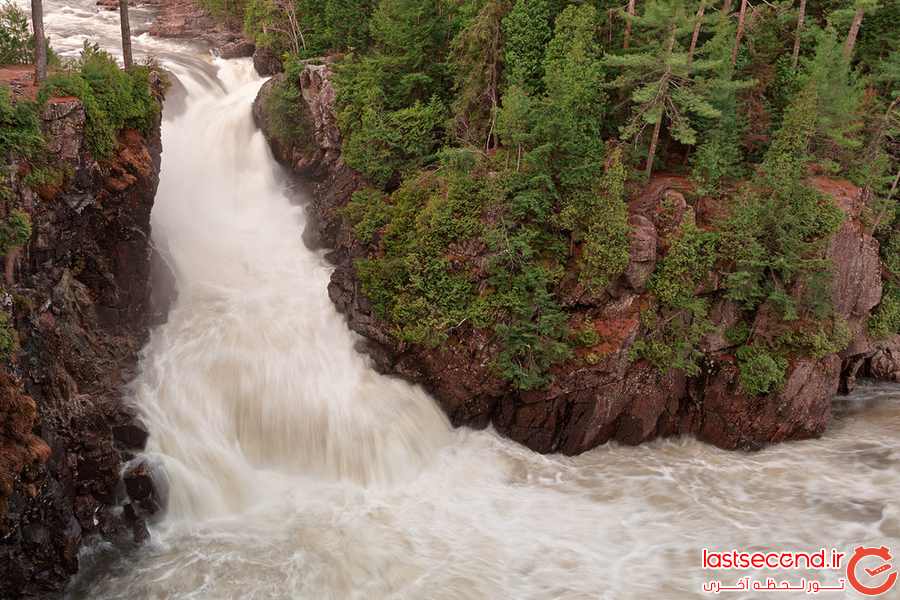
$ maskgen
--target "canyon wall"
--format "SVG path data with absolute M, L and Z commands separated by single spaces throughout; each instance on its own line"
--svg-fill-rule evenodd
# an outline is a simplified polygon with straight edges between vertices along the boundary
M 159 179 L 161 146 L 158 120 L 147 137 L 134 129 L 121 131 L 113 158 L 99 162 L 88 152 L 85 136 L 86 116 L 83 104 L 76 98 L 51 98 L 40 118 L 52 161 L 67 173 L 63 183 L 27 187 L 28 164 L 13 157 L 6 184 L 13 196 L 9 203 L 29 213 L 33 229 L 27 246 L 8 251 L 2 302 L 19 340 L 0 370 L 0 573 L 0 598 L 45 597 L 59 593 L 78 568 L 79 549 L 94 535 L 124 545 L 139 543 L 148 536 L 144 518 L 152 512 L 155 493 L 147 487 L 147 476 L 141 465 L 129 472 L 125 465 L 145 444 L 147 433 L 124 401 L 123 388 L 132 376 L 150 324 L 165 315 L 165 302 L 150 296 L 149 283 L 153 266 L 150 238 L 150 215 Z M 158 77 L 152 75 L 160 102 L 162 85 Z
M 864 224 L 862 191 L 849 183 L 820 177 L 811 179 L 812 186 L 832 196 L 845 215 L 844 223 L 831 240 L 825 256 L 832 262 L 831 298 L 836 317 L 847 325 L 852 341 L 844 352 L 811 358 L 795 357 L 788 365 L 784 384 L 775 392 L 761 397 L 747 394 L 739 387 L 735 347 L 724 334 L 737 320 L 738 308 L 725 298 L 721 274 L 711 272 L 696 294 L 710 301 L 713 329 L 701 342 L 704 359 L 700 373 L 692 378 L 675 369 L 662 371 L 642 360 L 633 361 L 628 350 L 642 334 L 640 312 L 652 300 L 646 289 L 647 281 L 668 248 L 671 237 L 685 219 L 692 219 L 702 228 L 712 227 L 717 210 L 710 201 L 686 202 L 691 184 L 680 176 L 656 176 L 629 201 L 630 261 L 624 273 L 603 294 L 589 294 L 571 277 L 564 279 L 557 291 L 572 323 L 592 323 L 600 342 L 591 348 L 579 349 L 575 358 L 552 368 L 553 381 L 545 390 L 517 391 L 496 374 L 493 364 L 498 348 L 490 331 L 464 326 L 452 332 L 446 342 L 432 349 L 398 340 L 391 325 L 379 320 L 362 290 L 353 263 L 371 251 L 358 242 L 339 211 L 366 181 L 341 161 L 341 136 L 334 117 L 335 94 L 330 64 L 306 64 L 295 84 L 303 96 L 304 140 L 284 141 L 273 126 L 270 104 L 273 90 L 286 76 L 278 75 L 263 86 L 253 111 L 278 160 L 314 183 L 310 211 L 315 232 L 332 251 L 328 257 L 336 264 L 328 293 L 351 327 L 366 339 L 366 347 L 379 369 L 422 384 L 434 395 L 455 425 L 482 427 L 492 424 L 501 433 L 539 452 L 579 453 L 612 439 L 632 445 L 661 436 L 689 434 L 727 449 L 757 449 L 769 443 L 820 436 L 830 421 L 832 397 L 841 389 L 846 391 L 860 374 L 897 380 L 899 338 L 877 341 L 867 338 L 866 320 L 881 298 L 881 270 L 877 243 Z M 770 308 L 763 306 L 754 314 L 753 331 L 764 334 L 776 321 Z M 476 261 L 483 250 L 462 251 L 459 260 Z

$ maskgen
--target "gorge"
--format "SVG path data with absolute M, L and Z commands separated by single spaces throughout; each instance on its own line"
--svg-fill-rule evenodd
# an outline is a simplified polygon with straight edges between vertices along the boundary
M 398 341 L 390 324 L 379 319 L 361 288 L 354 262 L 371 254 L 342 209 L 365 179 L 343 163 L 328 62 L 310 61 L 293 83 L 305 104 L 305 144 L 280 145 L 268 124 L 266 97 L 285 75 L 264 82 L 249 58 L 215 58 L 204 44 L 148 36 L 153 10 L 136 11 L 135 53 L 155 56 L 170 78 L 158 141 L 124 134 L 125 172 L 145 174 L 125 187 L 128 209 L 111 213 L 60 207 L 61 214 L 35 218 L 35 232 L 20 278 L 36 278 L 32 342 L 51 346 L 24 349 L 39 362 L 21 372 L 34 401 L 34 429 L 18 426 L 33 465 L 16 478 L 9 514 L 12 534 L 0 534 L 0 565 L 15 565 L 17 579 L 3 578 L 2 597 L 135 598 L 697 598 L 707 576 L 699 566 L 701 548 L 853 548 L 860 544 L 900 547 L 900 350 L 889 342 L 868 342 L 863 321 L 880 300 L 881 275 L 877 248 L 861 217 L 859 188 L 817 179 L 847 215 L 828 252 L 840 266 L 831 291 L 859 344 L 794 364 L 783 388 L 772 395 L 743 395 L 726 360 L 694 377 L 661 372 L 627 356 L 641 326 L 636 309 L 680 222 L 659 207 L 668 202 L 679 220 L 689 213 L 700 223 L 717 207 L 695 204 L 683 178 L 661 175 L 629 202 L 629 223 L 635 231 L 624 277 L 602 302 L 572 284 L 566 308 L 579 325 L 590 320 L 601 337 L 554 371 L 555 382 L 543 389 L 517 391 L 490 369 L 492 342 L 484 331 L 466 331 L 435 350 Z M 57 52 L 75 56 L 87 36 L 114 50 L 119 30 L 115 15 L 97 10 L 90 0 L 46 0 L 48 30 Z M 727 356 L 728 307 L 723 301 L 703 350 Z M 151 221 L 153 248 L 168 274 L 153 283 L 168 301 L 148 301 Z M 99 439 L 53 440 L 60 430 L 80 436 L 94 428 L 101 421 Z M 77 368 L 98 348 L 106 352 L 86 374 Z M 143 453 L 121 439 L 149 432 Z M 72 273 L 71 249 L 88 257 L 85 269 Z M 110 396 L 121 422 L 101 411 Z M 461 249 L 459 261 L 475 261 L 480 251 Z M 842 573 L 817 574 L 824 583 L 836 584 Z M 880 375 L 886 382 L 855 381 L 856 376 Z M 840 385 L 853 388 L 851 395 L 834 397 Z M 62 554 L 41 555 L 51 545 Z

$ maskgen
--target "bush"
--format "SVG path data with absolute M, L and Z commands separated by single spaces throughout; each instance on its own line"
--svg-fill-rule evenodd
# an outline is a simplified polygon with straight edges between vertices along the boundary
M 10 315 L 4 310 L 0 310 L 0 358 L 5 359 L 9 359 L 18 348 L 19 343 L 17 334 L 10 320 Z
M 739 348 L 736 353 L 740 375 L 740 385 L 745 392 L 755 395 L 764 395 L 776 390 L 784 381 L 788 365 L 787 360 L 781 356 L 773 354 L 765 348 L 755 345 L 750 345 Z
M 159 111 L 159 105 L 152 93 L 149 82 L 149 68 L 136 66 L 127 71 L 121 70 L 113 57 L 95 45 L 85 44 L 80 58 L 68 72 L 51 76 L 41 90 L 38 101 L 43 102 L 55 95 L 72 95 L 78 97 L 84 105 L 87 118 L 85 135 L 88 147 L 96 159 L 109 159 L 117 147 L 117 135 L 123 128 L 132 128 L 148 133 L 155 122 Z
M 31 34 L 29 30 L 28 20 L 24 12 L 11 2 L 0 3 L 0 65 L 15 64 L 27 64 L 32 62 L 34 47 Z
M 269 128 L 273 135 L 283 147 L 306 147 L 311 141 L 307 126 L 309 119 L 305 109 L 306 105 L 298 84 L 299 79 L 304 64 L 294 58 L 291 58 L 284 63 L 285 71 L 284 76 L 274 84 L 270 94 L 266 100 L 265 112 Z
M 12 104 L 9 89 L 4 86 L 0 86 L 0 161 L 5 162 L 11 153 L 24 158 L 29 158 L 37 154 L 44 146 L 44 140 L 40 125 L 37 106 L 33 102 L 21 101 Z
M 32 229 L 30 216 L 26 213 L 18 209 L 12 209 L 5 220 L 0 221 L 0 255 L 4 255 L 12 248 L 21 246 L 28 242 L 31 236 Z

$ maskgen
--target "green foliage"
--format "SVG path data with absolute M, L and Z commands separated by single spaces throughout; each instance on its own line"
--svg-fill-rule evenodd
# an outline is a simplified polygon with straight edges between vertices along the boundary
M 44 140 L 41 130 L 38 114 L 38 108 L 33 102 L 21 101 L 12 104 L 9 89 L 4 86 L 0 86 L 0 160 L 4 161 L 12 154 L 27 158 L 34 156 L 44 147 Z
M 699 285 L 709 274 L 716 260 L 716 253 L 719 237 L 717 233 L 701 231 L 691 219 L 685 219 L 668 253 L 660 263 L 650 280 L 649 288 L 664 306 L 675 308 L 689 308 L 696 301 L 695 292 Z
M 593 322 L 589 320 L 584 323 L 582 327 L 571 332 L 572 343 L 577 346 L 587 348 L 595 346 L 601 342 L 601 337 L 595 328 Z
M 502 39 L 501 22 L 510 9 L 510 0 L 486 0 L 481 9 L 468 25 L 455 36 L 450 49 L 450 63 L 454 82 L 453 86 L 454 98 L 451 105 L 454 133 L 461 142 L 472 145 L 489 147 L 493 141 L 494 127 L 500 96 L 500 79 L 502 71 Z
M 607 170 L 592 192 L 573 194 L 563 208 L 559 216 L 560 226 L 573 231 L 573 238 L 583 242 L 581 261 L 580 281 L 589 289 L 599 291 L 611 283 L 613 279 L 624 271 L 628 264 L 630 246 L 627 207 L 625 200 L 625 188 L 626 172 L 621 160 L 621 151 L 617 149 L 612 153 Z
M 829 321 L 824 320 L 806 324 L 782 335 L 777 341 L 780 347 L 802 355 L 818 359 L 831 354 L 835 354 L 844 350 L 852 340 L 852 334 L 846 322 L 840 319 L 833 319 Z
M 335 82 L 337 94 L 337 122 L 344 136 L 343 156 L 347 164 L 367 175 L 379 186 L 385 186 L 399 176 L 410 173 L 430 159 L 442 139 L 447 109 L 441 95 L 448 77 L 445 66 L 434 58 L 445 54 L 444 41 L 449 33 L 446 19 L 441 17 L 435 7 L 436 0 L 417 2 L 413 0 L 382 0 L 373 14 L 370 25 L 375 51 L 363 57 L 350 56 L 339 66 Z
M 363 110 L 359 125 L 345 142 L 343 149 L 343 158 L 348 165 L 363 173 L 379 186 L 386 186 L 396 174 L 409 173 L 429 159 L 439 143 L 440 128 L 444 121 L 445 111 L 440 101 L 435 97 L 426 104 L 417 101 L 411 107 L 388 112 L 379 110 L 373 97 L 373 104 Z
M 700 230 L 692 220 L 686 219 L 681 225 L 669 251 L 657 267 L 649 282 L 649 288 L 659 302 L 659 311 L 646 310 L 642 315 L 642 323 L 647 335 L 632 345 L 630 352 L 632 359 L 644 358 L 663 371 L 675 368 L 692 375 L 699 373 L 702 354 L 699 350 L 699 344 L 703 336 L 710 331 L 711 325 L 708 318 L 709 308 L 707 300 L 695 295 L 698 287 L 711 271 L 715 263 L 718 240 L 718 234 Z
M 117 145 L 117 135 L 123 128 L 135 128 L 145 133 L 149 131 L 156 119 L 159 111 L 159 104 L 153 96 L 149 82 L 149 68 L 136 66 L 127 71 L 121 70 L 113 57 L 98 47 L 86 43 L 80 58 L 70 71 L 50 76 L 40 92 L 38 101 L 43 102 L 55 95 L 72 95 L 78 97 L 84 105 L 87 120 L 85 133 L 88 147 L 97 159 L 106 159 L 111 157 Z
M 871 335 L 877 339 L 888 337 L 895 334 L 900 334 L 900 231 L 894 230 L 892 234 L 881 246 L 882 262 L 884 269 L 889 276 L 885 282 L 880 304 L 874 312 L 868 323 L 868 328 Z
M 690 20 L 683 3 L 675 0 L 654 0 L 646 5 L 645 13 L 634 21 L 653 39 L 640 52 L 607 55 L 603 63 L 618 74 L 610 86 L 630 98 L 631 114 L 621 128 L 622 140 L 640 139 L 648 128 L 654 131 L 650 152 L 655 151 L 655 142 L 663 124 L 668 123 L 668 134 L 683 145 L 697 144 L 697 127 L 699 123 L 719 119 L 722 112 L 711 103 L 711 87 L 703 83 L 703 77 L 714 71 L 719 62 L 706 60 L 689 60 L 686 52 L 678 46 L 678 30 L 689 28 Z M 654 155 L 647 160 L 652 163 Z
M 477 187 L 463 177 L 452 174 L 447 181 L 427 174 L 407 182 L 388 198 L 374 190 L 358 192 L 346 210 L 355 226 L 355 232 L 362 241 L 372 242 L 376 231 L 384 230 L 380 240 L 381 255 L 376 258 L 362 259 L 356 265 L 363 289 L 372 302 L 378 317 L 396 325 L 398 336 L 406 341 L 434 346 L 444 342 L 452 330 L 468 322 L 484 324 L 483 306 L 479 301 L 469 274 L 455 269 L 446 255 L 450 244 L 472 238 L 480 232 L 478 217 L 482 200 Z
M 734 203 L 730 217 L 722 224 L 723 235 L 722 248 L 723 258 L 735 266 L 726 281 L 727 295 L 750 311 L 767 300 L 779 308 L 783 319 L 796 320 L 802 311 L 812 309 L 818 315 L 827 314 L 829 265 L 823 255 L 826 243 L 843 221 L 843 214 L 833 201 L 807 186 L 804 181 L 809 144 L 815 131 L 818 95 L 814 87 L 806 86 L 798 94 L 785 116 L 784 122 L 763 163 L 763 173 L 751 188 L 744 190 Z
M 545 47 L 550 40 L 552 32 L 551 27 L 552 14 L 550 1 L 546 0 L 516 0 L 511 11 L 503 20 L 502 25 L 505 42 L 504 60 L 506 67 L 506 78 L 509 85 L 517 86 L 530 94 L 536 94 L 543 90 L 542 80 L 544 71 L 543 63 Z
M 303 68 L 303 64 L 293 58 L 285 62 L 285 72 L 283 77 L 275 84 L 266 100 L 267 104 L 264 113 L 268 121 L 268 129 L 280 144 L 284 147 L 305 147 L 309 142 L 309 133 L 306 128 L 309 118 L 305 111 L 306 104 L 303 100 L 301 91 L 297 83 Z
M 4 255 L 12 248 L 21 246 L 27 243 L 31 236 L 32 229 L 30 216 L 26 213 L 18 209 L 12 209 L 4 220 L 0 220 L 0 255 Z
M 7 0 L 0 7 L 0 65 L 19 64 L 27 64 L 33 62 L 33 54 L 34 50 L 33 37 L 29 31 L 28 20 L 24 12 L 11 2 Z
M 365 244 L 372 243 L 377 233 L 392 220 L 391 206 L 384 201 L 383 194 L 379 191 L 370 188 L 354 192 L 349 203 L 343 208 L 343 215 L 353 224 L 355 237 Z
M 787 372 L 788 362 L 784 357 L 772 353 L 764 347 L 756 345 L 745 345 L 738 349 L 736 354 L 740 376 L 740 385 L 745 392 L 754 395 L 763 395 L 777 390 L 783 382 Z
M 18 348 L 19 344 L 18 340 L 18 336 L 11 321 L 10 316 L 5 310 L 0 310 L 0 358 L 5 359 L 9 359 Z
M 868 329 L 870 334 L 876 339 L 881 339 L 889 337 L 896 334 L 900 334 L 900 285 L 891 282 L 885 284 L 881 301 L 879 305 L 872 315 L 868 323 Z

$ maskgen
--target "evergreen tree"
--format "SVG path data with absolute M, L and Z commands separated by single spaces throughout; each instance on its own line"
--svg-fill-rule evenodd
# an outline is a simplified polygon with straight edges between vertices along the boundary
M 503 20 L 503 32 L 505 40 L 504 59 L 506 70 L 506 80 L 509 85 L 519 86 L 529 94 L 537 94 L 542 90 L 543 62 L 545 48 L 552 35 L 551 24 L 552 13 L 549 0 L 516 0 L 512 9 Z
M 451 46 L 450 60 L 454 74 L 454 98 L 452 106 L 455 134 L 464 143 L 481 146 L 487 150 L 494 145 L 496 116 L 499 106 L 499 89 L 502 67 L 503 38 L 501 24 L 511 5 L 509 0 L 487 0 L 472 21 L 455 37 Z
M 708 98 L 709 90 L 703 86 L 696 85 L 698 75 L 709 71 L 714 65 L 706 61 L 694 61 L 688 64 L 687 55 L 677 45 L 678 33 L 691 30 L 683 1 L 677 0 L 655 0 L 648 3 L 644 15 L 635 21 L 649 33 L 656 32 L 662 39 L 662 45 L 649 44 L 641 52 L 625 55 L 608 55 L 604 61 L 607 66 L 618 69 L 620 73 L 611 86 L 630 92 L 632 113 L 622 130 L 622 139 L 638 139 L 649 125 L 653 127 L 645 170 L 648 179 L 651 174 L 663 124 L 667 121 L 670 135 L 679 142 L 689 145 L 695 144 L 697 133 L 692 124 L 692 119 L 701 118 L 716 119 L 721 113 L 711 105 Z

